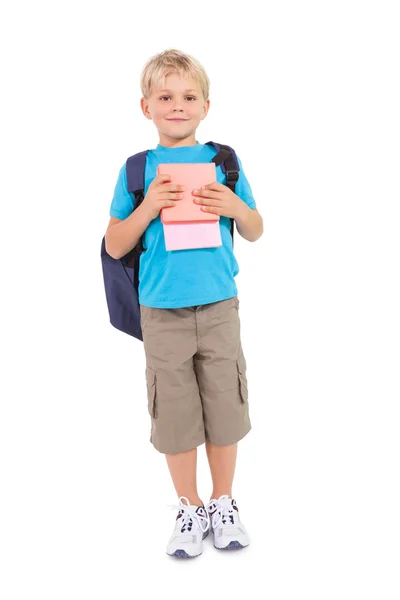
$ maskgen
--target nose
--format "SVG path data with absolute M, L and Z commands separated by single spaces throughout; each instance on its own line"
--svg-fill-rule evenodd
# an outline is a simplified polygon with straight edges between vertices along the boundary
M 173 107 L 174 112 L 177 111 L 182 111 L 183 109 L 181 106 L 182 102 L 183 102 L 181 98 L 177 97 L 176 96 L 173 103 L 174 109 Z

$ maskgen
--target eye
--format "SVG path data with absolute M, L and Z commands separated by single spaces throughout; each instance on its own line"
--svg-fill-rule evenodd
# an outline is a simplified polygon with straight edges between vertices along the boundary
M 196 97 L 192 96 L 188 96 L 187 98 L 189 99 L 190 97 L 194 102 L 196 99 Z
M 168 100 L 169 96 L 164 96 L 159 98 L 161 99 L 159 100 L 164 100 L 162 99 L 167 98 Z

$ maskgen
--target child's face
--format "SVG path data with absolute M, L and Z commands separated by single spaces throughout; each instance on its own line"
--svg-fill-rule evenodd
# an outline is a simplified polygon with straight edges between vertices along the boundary
M 178 74 L 171 74 L 165 78 L 164 83 L 153 89 L 148 99 L 142 98 L 141 103 L 142 110 L 145 116 L 153 121 L 158 130 L 160 137 L 160 144 L 166 146 L 175 145 L 191 145 L 196 143 L 195 133 L 200 121 L 204 119 L 208 112 L 210 101 L 205 101 L 199 85 L 197 81 Z

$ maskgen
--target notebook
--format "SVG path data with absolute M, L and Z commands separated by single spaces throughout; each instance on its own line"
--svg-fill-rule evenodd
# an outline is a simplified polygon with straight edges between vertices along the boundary
M 212 248 L 222 246 L 221 234 L 220 229 L 220 225 L 218 221 L 213 222 L 173 223 L 163 225 L 165 242 L 167 251 L 174 250 L 180 250 L 202 248 Z
M 201 210 L 201 205 L 198 205 L 193 202 L 194 197 L 192 193 L 193 189 L 199 189 L 203 186 L 216 181 L 216 174 L 215 163 L 195 163 L 159 164 L 157 170 L 157 174 L 167 174 L 171 176 L 171 183 L 175 185 L 184 185 L 186 189 L 183 193 L 184 197 L 180 200 L 176 202 L 176 206 L 165 208 L 161 210 L 161 219 L 163 223 L 202 222 L 219 221 L 219 215 L 208 213 Z

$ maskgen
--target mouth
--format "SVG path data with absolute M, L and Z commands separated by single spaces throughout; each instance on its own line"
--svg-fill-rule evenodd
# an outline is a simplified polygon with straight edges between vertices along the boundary
M 185 122 L 189 120 L 187 119 L 167 119 L 168 121 L 177 122 Z

